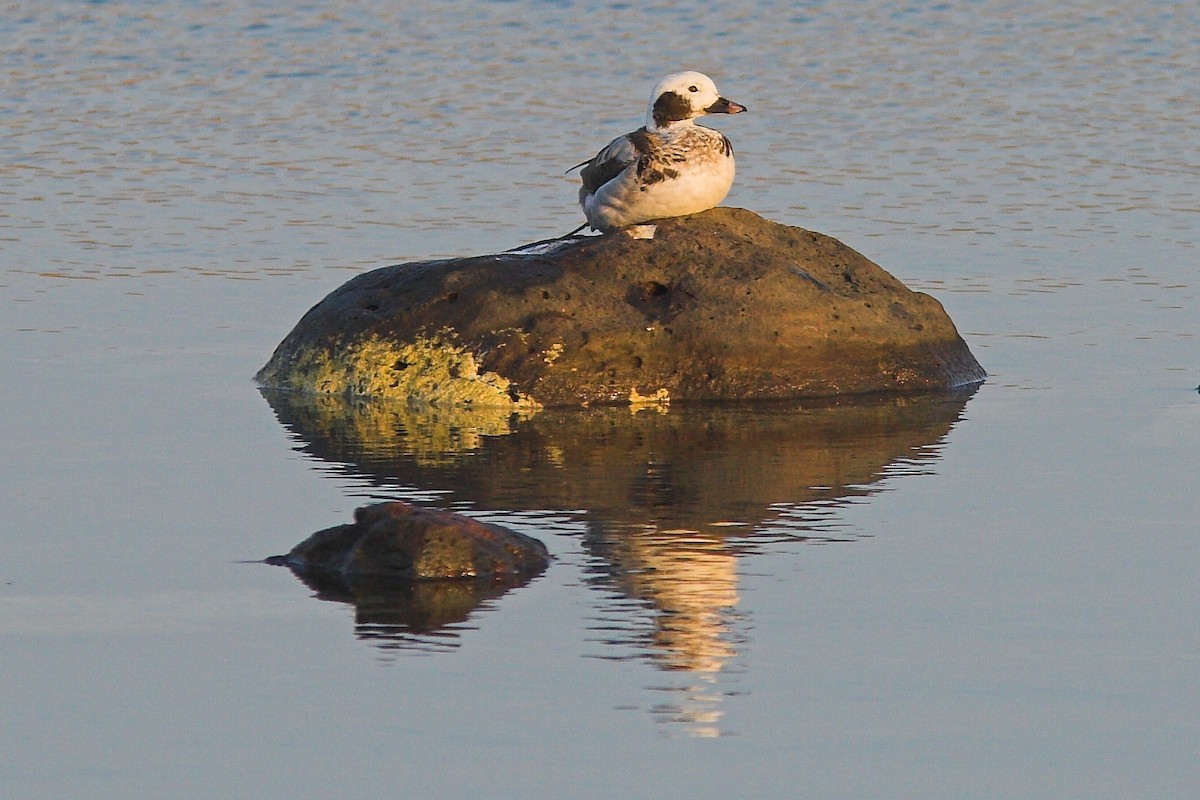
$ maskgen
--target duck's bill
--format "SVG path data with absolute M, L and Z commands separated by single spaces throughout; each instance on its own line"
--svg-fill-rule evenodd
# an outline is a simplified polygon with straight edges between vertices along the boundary
M 720 97 L 717 101 L 704 110 L 708 113 L 717 113 L 734 114 L 747 111 L 746 107 L 722 97 Z

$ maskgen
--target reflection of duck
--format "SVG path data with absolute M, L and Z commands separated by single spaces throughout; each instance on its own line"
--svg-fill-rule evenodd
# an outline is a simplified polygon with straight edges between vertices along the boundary
M 659 613 L 656 618 L 651 651 L 655 661 L 667 669 L 700 672 L 717 672 L 736 652 L 729 629 L 729 613 L 738 603 L 736 556 L 720 538 L 689 531 L 662 531 L 649 526 L 619 537 L 611 536 L 604 553 L 607 562 L 606 569 L 626 595 L 649 601 Z
M 737 553 L 723 537 L 683 530 L 663 530 L 649 524 L 632 530 L 612 530 L 600 525 L 589 525 L 585 545 L 597 557 L 592 580 L 597 586 L 616 585 L 622 595 L 649 603 L 653 611 L 650 629 L 618 617 L 599 620 L 598 627 L 606 631 L 606 643 L 624 649 L 633 648 L 636 658 L 646 658 L 662 669 L 677 674 L 678 684 L 652 687 L 665 695 L 651 710 L 656 719 L 676 725 L 689 737 L 721 736 L 722 705 L 727 691 L 720 686 L 729 679 L 721 677 L 745 641 L 741 618 L 735 611 L 738 601 Z

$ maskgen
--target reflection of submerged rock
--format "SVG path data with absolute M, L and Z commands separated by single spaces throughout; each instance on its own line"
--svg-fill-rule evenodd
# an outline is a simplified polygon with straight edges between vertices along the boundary
M 548 562 L 547 550 L 540 541 L 500 526 L 477 521 L 459 514 L 420 508 L 399 501 L 360 508 L 355 513 L 355 523 L 318 531 L 285 555 L 268 561 L 288 566 L 321 597 L 355 604 L 358 628 L 360 635 L 391 638 L 397 630 L 428 634 L 440 627 L 464 620 L 478 604 L 526 582 L 544 570 Z
M 355 630 L 360 638 L 373 640 L 385 648 L 441 649 L 456 643 L 455 625 L 463 622 L 484 602 L 498 598 L 510 589 L 522 586 L 530 580 L 529 576 L 492 579 L 458 579 L 403 581 L 375 578 L 343 578 L 328 573 L 306 572 L 293 568 L 298 577 L 315 592 L 319 599 L 348 603 L 355 607 Z

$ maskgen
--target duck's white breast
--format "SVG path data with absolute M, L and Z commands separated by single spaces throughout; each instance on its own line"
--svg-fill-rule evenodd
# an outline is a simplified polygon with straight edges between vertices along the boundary
M 670 142 L 640 167 L 634 163 L 618 176 L 601 187 L 584 201 L 585 212 L 592 226 L 603 230 L 668 217 L 697 213 L 718 205 L 730 191 L 735 175 L 735 164 L 731 149 L 722 135 L 709 129 L 695 128 L 692 136 L 678 142 Z

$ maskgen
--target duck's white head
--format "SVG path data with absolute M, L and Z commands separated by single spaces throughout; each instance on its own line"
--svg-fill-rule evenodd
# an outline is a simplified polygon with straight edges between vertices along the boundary
M 655 87 L 650 97 L 646 124 L 647 129 L 662 131 L 679 124 L 692 124 L 693 118 L 710 113 L 724 113 L 733 114 L 746 111 L 745 107 L 720 96 L 712 80 L 704 74 L 693 71 L 686 71 L 665 76 Z

